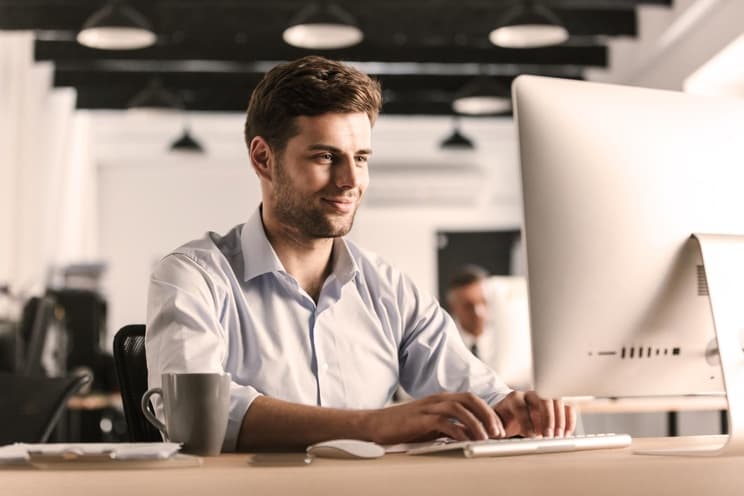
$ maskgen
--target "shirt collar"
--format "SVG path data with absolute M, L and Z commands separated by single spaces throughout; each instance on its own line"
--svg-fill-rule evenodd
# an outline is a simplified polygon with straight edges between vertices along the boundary
M 458 323 L 458 330 L 463 341 L 468 348 L 469 348 L 473 347 L 471 346 L 478 343 L 478 338 L 460 328 Z
M 354 278 L 359 271 L 359 268 L 353 256 L 345 239 L 341 237 L 334 238 L 332 268 L 332 272 L 342 286 Z
M 261 216 L 261 207 L 259 207 L 243 226 L 241 234 L 241 245 L 243 254 L 244 270 L 243 281 L 248 281 L 263 274 L 275 272 L 286 272 L 284 267 L 267 238 L 265 233 Z
M 248 281 L 263 274 L 275 272 L 287 272 L 268 239 L 265 232 L 261 216 L 261 208 L 260 205 L 244 225 L 241 234 L 241 243 L 243 254 L 244 270 L 243 281 Z M 342 285 L 353 279 L 359 271 L 358 265 L 352 255 L 346 240 L 340 237 L 334 240 L 332 259 L 332 273 Z

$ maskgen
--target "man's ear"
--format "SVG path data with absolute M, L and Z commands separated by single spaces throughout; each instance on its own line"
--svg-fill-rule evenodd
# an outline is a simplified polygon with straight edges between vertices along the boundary
M 256 136 L 250 141 L 249 153 L 252 164 L 255 171 L 259 178 L 264 179 L 271 182 L 273 177 L 273 166 L 275 162 L 273 151 L 267 141 L 262 136 Z

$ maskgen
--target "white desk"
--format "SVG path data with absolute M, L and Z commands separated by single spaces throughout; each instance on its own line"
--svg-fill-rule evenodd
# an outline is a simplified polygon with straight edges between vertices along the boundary
M 28 469 L 0 469 L 0 493 L 11 496 L 42 495 L 78 496 L 91 495 L 120 496 L 168 495 L 247 496 L 271 494 L 312 496 L 345 495 L 357 496 L 376 495 L 424 495 L 428 496 L 491 495 L 517 496 L 524 495 L 651 495 L 655 496 L 712 495 L 741 495 L 744 491 L 744 457 L 716 458 L 657 457 L 634 455 L 627 449 L 498 458 L 465 459 L 460 456 L 427 456 L 415 457 L 402 454 L 389 455 L 377 460 L 340 460 L 318 459 L 308 466 L 256 467 L 248 463 L 251 455 L 237 454 L 204 459 L 203 467 L 153 470 L 100 470 L 92 471 L 70 470 L 48 471 Z M 683 438 L 647 438 L 634 440 L 634 446 L 646 448 L 678 445 Z

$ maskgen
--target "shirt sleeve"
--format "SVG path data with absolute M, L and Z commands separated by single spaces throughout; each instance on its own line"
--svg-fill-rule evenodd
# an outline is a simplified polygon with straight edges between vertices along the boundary
M 145 343 L 148 368 L 148 387 L 158 387 L 161 383 L 161 374 L 176 372 L 204 373 L 209 372 L 224 372 L 228 349 L 228 336 L 219 318 L 225 292 L 196 261 L 183 254 L 171 254 L 161 260 L 152 273 L 149 286 Z M 246 412 L 253 401 L 260 393 L 251 386 L 236 384 L 234 380 L 231 384 L 229 418 L 222 451 L 235 451 L 242 422 Z M 159 418 L 163 419 L 162 401 L 154 395 L 153 405 Z
M 503 399 L 511 390 L 490 367 L 474 356 L 465 346 L 457 330 L 455 322 L 433 297 L 423 294 L 415 286 L 405 275 L 401 275 L 401 280 L 398 286 L 398 304 L 401 311 L 401 319 L 403 326 L 403 336 L 399 349 L 400 379 L 401 386 L 415 398 L 443 392 L 471 392 L 493 406 Z

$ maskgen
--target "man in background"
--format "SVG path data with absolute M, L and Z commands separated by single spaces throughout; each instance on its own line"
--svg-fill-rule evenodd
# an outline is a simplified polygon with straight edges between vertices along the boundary
M 473 265 L 468 265 L 461 268 L 449 281 L 447 295 L 447 308 L 454 319 L 464 343 L 473 354 L 490 365 L 486 359 L 490 354 L 491 343 L 486 332 L 486 327 L 488 319 L 488 304 L 485 287 L 485 281 L 489 275 L 487 271 L 479 266 Z
M 476 265 L 468 265 L 461 268 L 449 281 L 447 295 L 447 308 L 454 319 L 464 344 L 474 355 L 499 374 L 506 383 L 516 389 L 530 389 L 532 385 L 532 366 L 526 279 L 520 276 L 490 276 L 486 270 Z

